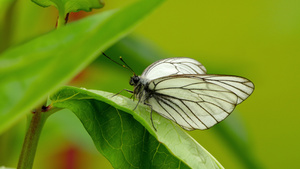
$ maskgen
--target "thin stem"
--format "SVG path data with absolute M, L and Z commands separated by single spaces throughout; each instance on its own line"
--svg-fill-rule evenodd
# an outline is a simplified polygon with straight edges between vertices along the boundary
M 35 155 L 38 143 L 39 137 L 40 135 L 45 122 L 49 115 L 61 109 L 55 108 L 51 109 L 51 105 L 47 107 L 43 106 L 33 113 L 27 132 L 24 141 L 17 169 L 31 169 L 33 165 Z
M 56 27 L 59 28 L 63 26 L 68 22 L 69 14 L 68 12 L 65 16 L 64 12 L 59 12 L 59 14 Z

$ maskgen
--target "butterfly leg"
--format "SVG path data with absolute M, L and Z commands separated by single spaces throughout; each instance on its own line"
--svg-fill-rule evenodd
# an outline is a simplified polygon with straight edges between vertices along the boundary
M 133 91 L 126 89 L 122 89 L 121 91 L 113 95 L 112 97 L 119 95 L 121 92 L 126 91 L 133 94 Z
M 157 131 L 157 129 L 155 128 L 153 120 L 152 115 L 153 110 L 151 105 L 147 103 L 144 102 L 144 104 L 150 107 L 151 108 L 150 117 L 152 125 L 155 131 Z M 140 98 L 134 109 L 132 110 L 135 110 L 139 104 L 140 102 Z
M 140 102 L 140 99 L 133 110 L 134 111 L 136 109 Z
M 138 102 L 133 110 L 135 110 L 139 104 L 142 99 L 142 95 L 139 95 Z M 143 91 L 145 90 L 141 91 L 141 93 L 145 92 Z
M 157 131 L 157 129 L 155 128 L 153 120 L 152 115 L 153 110 L 151 105 L 147 103 L 143 103 L 146 105 L 150 107 L 151 108 L 150 117 L 152 125 L 155 131 Z

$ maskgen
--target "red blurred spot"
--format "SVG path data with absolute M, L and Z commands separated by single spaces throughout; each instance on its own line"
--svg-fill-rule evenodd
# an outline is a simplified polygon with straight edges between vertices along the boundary
M 88 70 L 87 69 L 89 68 L 87 68 L 83 70 L 74 77 L 69 83 L 70 84 L 75 84 L 80 82 L 84 80 L 86 79 L 84 78 L 86 78 L 88 74 Z
M 86 162 L 84 155 L 85 153 L 79 148 L 74 145 L 68 145 L 61 150 L 61 151 L 56 154 L 55 155 L 54 160 L 53 160 L 51 165 L 57 169 L 82 169 Z
M 79 153 L 75 150 L 77 149 L 71 148 L 69 149 L 65 152 L 65 156 L 66 160 L 65 167 L 63 168 L 70 169 L 75 169 L 76 166 L 79 166 L 77 165 L 76 164 L 77 161 L 76 158 L 78 156 L 77 153 Z
M 93 13 L 91 12 L 80 11 L 78 12 L 72 12 L 70 13 L 68 22 L 70 22 L 78 20 L 83 18 Z

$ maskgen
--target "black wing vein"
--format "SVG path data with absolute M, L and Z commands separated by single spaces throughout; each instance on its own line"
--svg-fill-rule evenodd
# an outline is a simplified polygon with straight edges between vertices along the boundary
M 182 116 L 176 109 L 166 102 L 166 100 L 162 99 L 163 98 L 156 98 L 157 101 L 157 99 L 162 102 L 169 107 L 175 111 L 185 122 L 187 124 L 192 128 L 195 128 Z M 162 105 L 162 107 L 170 116 L 170 111 L 169 113 Z M 176 120 L 175 122 L 178 124 L 179 124 Z M 167 102 L 168 101 L 169 101 L 168 99 Z

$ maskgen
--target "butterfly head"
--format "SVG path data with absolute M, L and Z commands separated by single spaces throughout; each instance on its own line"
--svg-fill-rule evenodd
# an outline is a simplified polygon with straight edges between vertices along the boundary
M 140 81 L 140 77 L 134 74 L 130 79 L 129 84 L 132 86 L 137 86 L 137 85 Z

